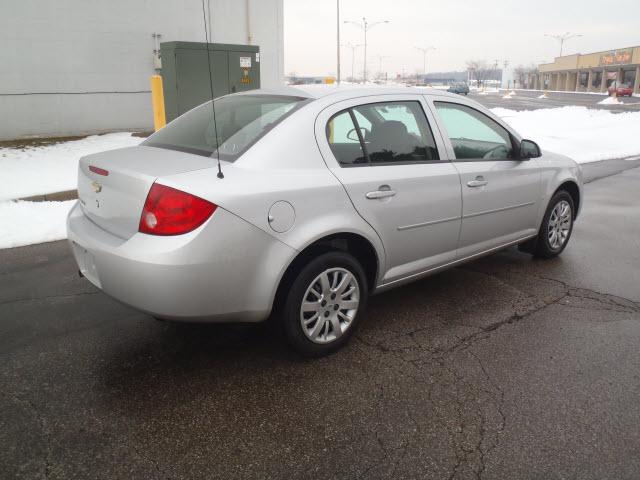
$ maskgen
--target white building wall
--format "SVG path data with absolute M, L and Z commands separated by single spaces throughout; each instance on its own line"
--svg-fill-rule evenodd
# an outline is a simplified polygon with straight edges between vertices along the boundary
M 162 34 L 161 41 L 205 41 L 201 0 L 59 0 L 53 1 L 31 0 L 0 0 L 0 134 L 0 140 L 39 136 L 60 136 L 133 129 L 150 129 L 153 123 L 148 78 L 154 74 L 152 33 Z M 261 86 L 272 87 L 283 83 L 283 0 L 210 0 L 212 16 L 212 41 L 219 43 L 247 44 L 251 35 L 251 43 L 261 48 Z

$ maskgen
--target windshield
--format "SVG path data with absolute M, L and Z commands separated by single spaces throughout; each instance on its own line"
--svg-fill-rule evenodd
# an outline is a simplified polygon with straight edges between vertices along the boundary
M 171 149 L 206 156 L 214 156 L 218 145 L 221 160 L 234 161 L 261 137 L 295 109 L 302 105 L 306 99 L 301 97 L 266 95 L 252 95 L 244 94 L 226 96 L 215 100 L 215 125 L 212 106 L 210 101 L 184 114 L 148 138 L 142 145 Z

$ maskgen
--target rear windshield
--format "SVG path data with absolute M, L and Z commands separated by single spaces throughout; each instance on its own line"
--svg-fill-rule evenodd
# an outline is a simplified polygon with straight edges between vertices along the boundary
M 215 99 L 215 125 L 214 120 L 214 112 L 210 101 L 184 114 L 148 138 L 142 145 L 171 149 L 206 156 L 214 156 L 218 144 L 220 159 L 234 161 L 239 157 L 251 146 L 290 113 L 301 106 L 307 99 L 301 97 L 266 95 L 252 95 L 244 94 L 227 96 Z

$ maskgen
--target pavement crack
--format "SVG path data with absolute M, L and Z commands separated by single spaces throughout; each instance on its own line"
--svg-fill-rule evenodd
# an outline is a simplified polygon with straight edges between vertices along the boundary
M 500 422 L 496 429 L 496 440 L 488 445 L 485 450 L 481 450 L 481 441 L 478 446 L 480 454 L 480 468 L 477 473 L 478 480 L 481 480 L 486 468 L 485 458 L 496 448 L 499 442 L 499 437 L 506 427 L 506 416 L 503 409 L 505 400 L 504 395 L 504 391 L 498 382 L 495 382 L 482 361 L 470 348 L 468 352 L 477 362 L 487 381 L 493 388 L 485 391 L 493 400 L 494 405 L 500 417 Z M 482 441 L 484 441 L 485 437 L 484 422 L 481 426 Z M 497 392 L 497 399 L 495 393 L 495 392 Z
M 523 313 L 515 313 L 506 319 L 492 324 L 488 326 L 479 326 L 479 331 L 473 333 L 465 336 L 460 337 L 458 342 L 446 349 L 435 351 L 432 355 L 437 356 L 445 357 L 461 349 L 466 349 L 479 340 L 487 338 L 494 332 L 507 325 L 519 322 L 536 313 L 554 304 L 561 302 L 567 296 L 566 294 L 561 297 L 551 302 L 545 302 Z
M 479 331 L 459 338 L 458 342 L 446 349 L 433 352 L 433 355 L 447 356 L 458 350 L 467 348 L 477 341 L 486 338 L 493 332 L 507 325 L 521 321 L 553 305 L 560 304 L 570 297 L 585 300 L 590 300 L 600 305 L 602 310 L 626 313 L 640 313 L 640 303 L 626 298 L 604 293 L 589 289 L 573 286 L 561 280 L 535 275 L 530 275 L 537 279 L 555 282 L 563 287 L 565 293 L 550 301 L 538 298 L 538 302 L 522 313 L 517 312 L 506 319 L 486 326 L 479 326 Z M 500 278 L 490 273 L 473 270 L 475 272 L 489 276 L 503 282 Z M 566 305 L 571 308 L 589 308 L 579 305 Z
M 537 278 L 543 280 L 556 282 L 564 287 L 567 293 L 567 296 L 585 300 L 590 300 L 601 305 L 603 310 L 611 310 L 623 312 L 634 313 L 640 312 L 640 302 L 613 294 L 601 292 L 591 289 L 583 287 L 579 287 L 558 279 L 536 275 L 531 275 Z M 579 306 L 571 305 L 571 307 L 580 308 Z

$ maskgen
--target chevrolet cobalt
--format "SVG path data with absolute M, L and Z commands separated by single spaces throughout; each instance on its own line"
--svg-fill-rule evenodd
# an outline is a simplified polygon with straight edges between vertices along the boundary
M 181 321 L 225 322 L 259 322 L 271 317 L 280 324 L 292 348 L 307 356 L 322 356 L 343 347 L 365 315 L 368 296 L 513 245 L 542 259 L 559 255 L 567 245 L 583 199 L 580 167 L 571 159 L 543 151 L 475 101 L 437 90 L 413 89 L 311 87 L 307 89 L 258 90 L 225 96 L 192 109 L 136 146 L 87 156 L 79 163 L 78 201 L 67 218 L 68 237 L 81 274 L 111 297 L 158 318 Z

